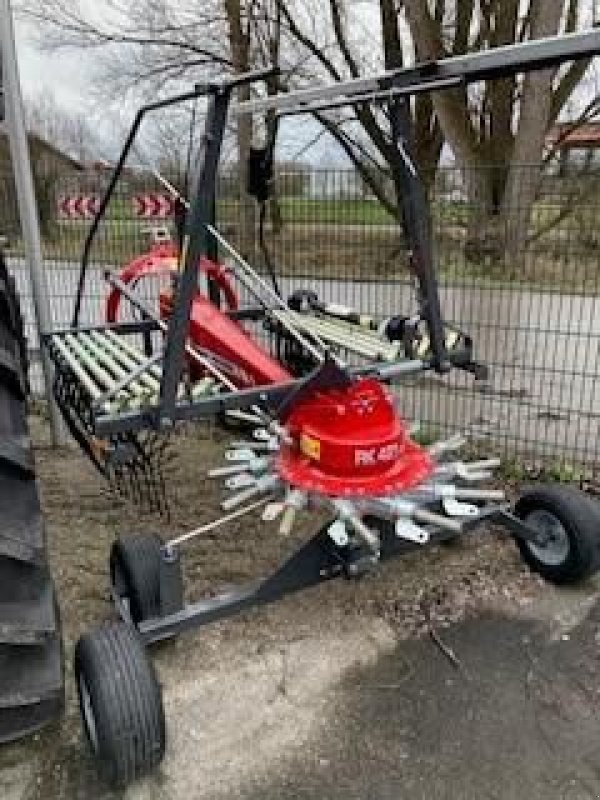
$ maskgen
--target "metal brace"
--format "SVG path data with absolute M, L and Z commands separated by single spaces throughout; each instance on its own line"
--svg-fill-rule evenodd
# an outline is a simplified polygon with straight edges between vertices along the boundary
M 395 529 L 396 536 L 421 545 L 425 545 L 429 542 L 430 536 L 427 531 L 405 518 L 400 518 L 396 520 Z

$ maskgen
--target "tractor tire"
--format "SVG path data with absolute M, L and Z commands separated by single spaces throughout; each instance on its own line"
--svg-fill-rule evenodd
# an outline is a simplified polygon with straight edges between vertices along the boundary
M 600 505 L 582 492 L 571 487 L 560 485 L 543 485 L 529 490 L 520 497 L 515 507 L 515 514 L 531 527 L 540 530 L 540 543 L 517 539 L 521 555 L 531 569 L 550 582 L 557 584 L 572 584 L 583 580 L 593 574 L 600 564 Z
M 157 767 L 164 757 L 166 741 L 165 717 L 160 687 L 152 664 L 138 635 L 132 627 L 122 622 L 111 622 L 103 625 L 82 636 L 76 645 L 74 669 L 84 730 L 102 778 L 114 788 L 122 788 Z
M 26 407 L 28 390 L 27 371 L 27 349 L 18 297 L 4 261 L 0 253 L 0 677 L 0 742 L 11 741 L 36 730 L 59 716 L 64 706 L 64 680 L 62 645 L 57 601 L 47 559 L 45 531 L 35 477 L 35 466 L 27 428 Z
M 132 534 L 119 537 L 112 545 L 110 556 L 110 572 L 111 584 L 114 592 L 124 606 L 135 627 L 141 622 L 160 615 L 160 578 L 161 540 L 156 534 Z

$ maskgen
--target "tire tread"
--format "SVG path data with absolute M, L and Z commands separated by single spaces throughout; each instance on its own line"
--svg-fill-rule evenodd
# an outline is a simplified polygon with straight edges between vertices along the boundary
M 568 558 L 560 565 L 548 565 L 539 561 L 524 541 L 517 540 L 522 556 L 531 569 L 539 573 L 546 579 L 557 584 L 572 584 L 583 580 L 593 574 L 600 565 L 600 505 L 591 498 L 573 487 L 556 484 L 545 484 L 528 489 L 518 500 L 515 507 L 515 514 L 522 519 L 531 511 L 537 509 L 545 509 L 559 518 L 568 534 L 571 546 Z
M 77 644 L 75 656 L 75 670 L 77 678 L 82 672 L 90 695 L 96 722 L 99 744 L 98 758 L 100 771 L 104 779 L 114 787 L 123 787 L 155 768 L 164 756 L 166 735 L 161 693 L 154 669 L 136 632 L 129 626 L 120 621 L 103 625 L 82 637 Z

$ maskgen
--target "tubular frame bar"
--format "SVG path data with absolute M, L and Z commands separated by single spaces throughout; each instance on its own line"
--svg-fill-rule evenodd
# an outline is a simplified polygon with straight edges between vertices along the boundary
M 233 589 L 206 600 L 190 604 L 173 611 L 169 610 L 161 616 L 143 622 L 137 627 L 143 641 L 147 645 L 232 616 L 242 611 L 272 603 L 287 595 L 335 578 L 348 575 L 350 562 L 347 548 L 337 546 L 328 535 L 329 524 L 326 524 L 272 573 L 269 577 Z M 396 536 L 392 523 L 384 523 L 379 530 L 381 537 L 381 562 L 454 538 L 456 533 L 435 528 L 429 528 L 430 538 L 428 544 L 422 545 Z M 536 538 L 537 533 L 508 511 L 506 505 L 492 505 L 482 508 L 479 516 L 463 521 L 463 535 L 467 535 L 483 524 L 493 522 L 503 525 L 517 538 L 529 540 Z M 114 587 L 112 592 L 119 615 L 131 625 L 131 620 Z M 174 554 L 169 550 L 167 559 L 161 569 L 167 571 Z
M 430 211 L 423 182 L 413 161 L 411 150 L 411 128 L 407 100 L 403 98 L 395 98 L 389 105 L 389 112 L 392 137 L 399 157 L 399 164 L 393 168 L 396 173 L 395 177 L 401 188 L 402 210 L 402 226 L 411 251 L 410 266 L 418 281 L 419 289 L 419 307 L 421 316 L 426 321 L 430 337 L 434 368 L 440 373 L 448 371 L 451 366 L 446 354 L 444 330 L 432 240 Z
M 81 302 L 85 284 L 91 248 L 100 224 L 105 214 L 142 122 L 147 113 L 178 104 L 206 95 L 212 90 L 212 84 L 198 85 L 191 91 L 148 104 L 139 109 L 135 117 L 108 185 L 85 241 L 82 257 L 76 297 L 71 327 L 77 327 L 81 308 Z
M 185 359 L 185 348 L 192 302 L 197 285 L 197 265 L 202 257 L 209 255 L 211 249 L 208 226 L 212 220 L 217 173 L 231 96 L 231 89 L 227 87 L 213 91 L 205 124 L 204 147 L 201 164 L 197 174 L 192 203 L 186 218 L 182 254 L 183 267 L 181 272 L 166 339 L 160 397 L 160 415 L 166 420 L 172 417 L 176 403 L 178 390 Z
M 283 383 L 245 389 L 214 395 L 208 398 L 185 403 L 176 403 L 168 422 L 169 426 L 177 421 L 191 421 L 215 415 L 220 412 L 245 409 L 254 406 L 277 408 L 292 392 L 300 388 L 312 376 Z M 164 423 L 158 407 L 151 409 L 122 412 L 115 415 L 107 414 L 97 415 L 95 422 L 95 429 L 98 435 L 107 435 L 126 432 L 132 432 L 150 428 L 159 430 Z M 369 365 L 347 370 L 351 376 L 373 375 L 383 382 L 392 382 L 409 375 L 414 375 L 434 368 L 431 361 L 410 360 L 384 365 Z M 461 361 L 460 354 L 453 353 L 451 361 L 460 367 L 468 362 L 466 354 Z
M 379 89 L 373 92 L 362 92 L 351 99 L 346 96 L 325 102 L 308 103 L 295 109 L 290 109 L 282 112 L 277 116 L 291 116 L 316 112 L 321 112 L 352 105 L 389 100 L 399 97 L 406 97 L 422 93 L 438 91 L 464 86 L 464 81 L 458 77 L 451 78 L 439 79 L 417 83 L 411 86 L 385 89 Z
M 95 405 L 100 409 L 108 401 L 112 400 L 115 397 L 123 390 L 127 389 L 131 383 L 135 381 L 144 373 L 148 372 L 151 367 L 156 366 L 162 361 L 163 353 L 158 353 L 148 358 L 116 383 L 112 388 L 108 390 L 96 401 Z
M 130 334 L 151 332 L 161 330 L 156 321 L 152 319 L 145 319 L 143 320 L 127 321 L 111 323 L 103 323 L 77 327 L 76 332 L 86 333 L 111 331 L 121 334 Z M 73 327 L 68 327 L 55 329 L 49 333 L 42 334 L 42 339 L 45 344 L 54 336 L 60 336 L 74 333 Z
M 161 319 L 158 314 L 154 313 L 144 300 L 136 295 L 135 289 L 132 289 L 130 285 L 126 284 L 113 274 L 107 271 L 105 275 L 107 282 L 119 289 L 124 296 L 144 314 L 147 319 L 153 321 L 157 328 L 167 334 L 169 329 L 169 324 Z M 204 349 L 198 345 L 187 345 L 184 340 L 184 347 L 190 354 L 194 353 L 198 358 L 198 362 L 203 364 L 213 375 L 219 381 L 233 390 L 235 389 L 234 385 L 226 376 L 222 374 L 220 364 L 226 363 L 213 353 Z
M 384 72 L 377 76 L 354 79 L 312 89 L 306 89 L 236 104 L 233 108 L 237 114 L 262 112 L 272 110 L 283 114 L 290 112 L 295 113 L 308 103 L 346 98 L 349 105 L 360 102 L 360 94 L 383 92 L 392 89 L 410 89 L 419 85 L 419 91 L 432 90 L 432 85 L 441 80 L 458 79 L 467 83 L 510 76 L 517 73 L 553 67 L 567 61 L 592 57 L 600 54 L 600 29 L 594 29 L 586 32 L 566 34 L 492 48 L 482 52 L 444 58 Z
M 72 327 L 77 327 L 79 320 L 81 301 L 84 289 L 91 248 L 100 223 L 103 219 L 142 122 L 147 113 L 185 102 L 223 90 L 230 91 L 237 86 L 265 79 L 273 75 L 277 70 L 272 68 L 253 71 L 235 76 L 223 82 L 197 83 L 193 90 L 156 101 L 141 107 L 137 112 L 114 170 L 98 210 L 87 235 L 82 256 L 78 285 L 72 321 Z

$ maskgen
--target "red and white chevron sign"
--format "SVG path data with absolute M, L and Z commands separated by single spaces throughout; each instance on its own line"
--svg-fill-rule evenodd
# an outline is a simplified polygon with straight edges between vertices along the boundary
M 146 194 L 135 195 L 132 199 L 134 212 L 135 216 L 145 218 L 157 218 L 164 219 L 173 215 L 174 211 L 174 201 L 170 196 L 160 193 L 148 193 Z
M 67 219 L 86 219 L 93 218 L 98 212 L 100 204 L 100 198 L 96 195 L 65 195 L 58 198 L 58 208 L 60 216 Z

